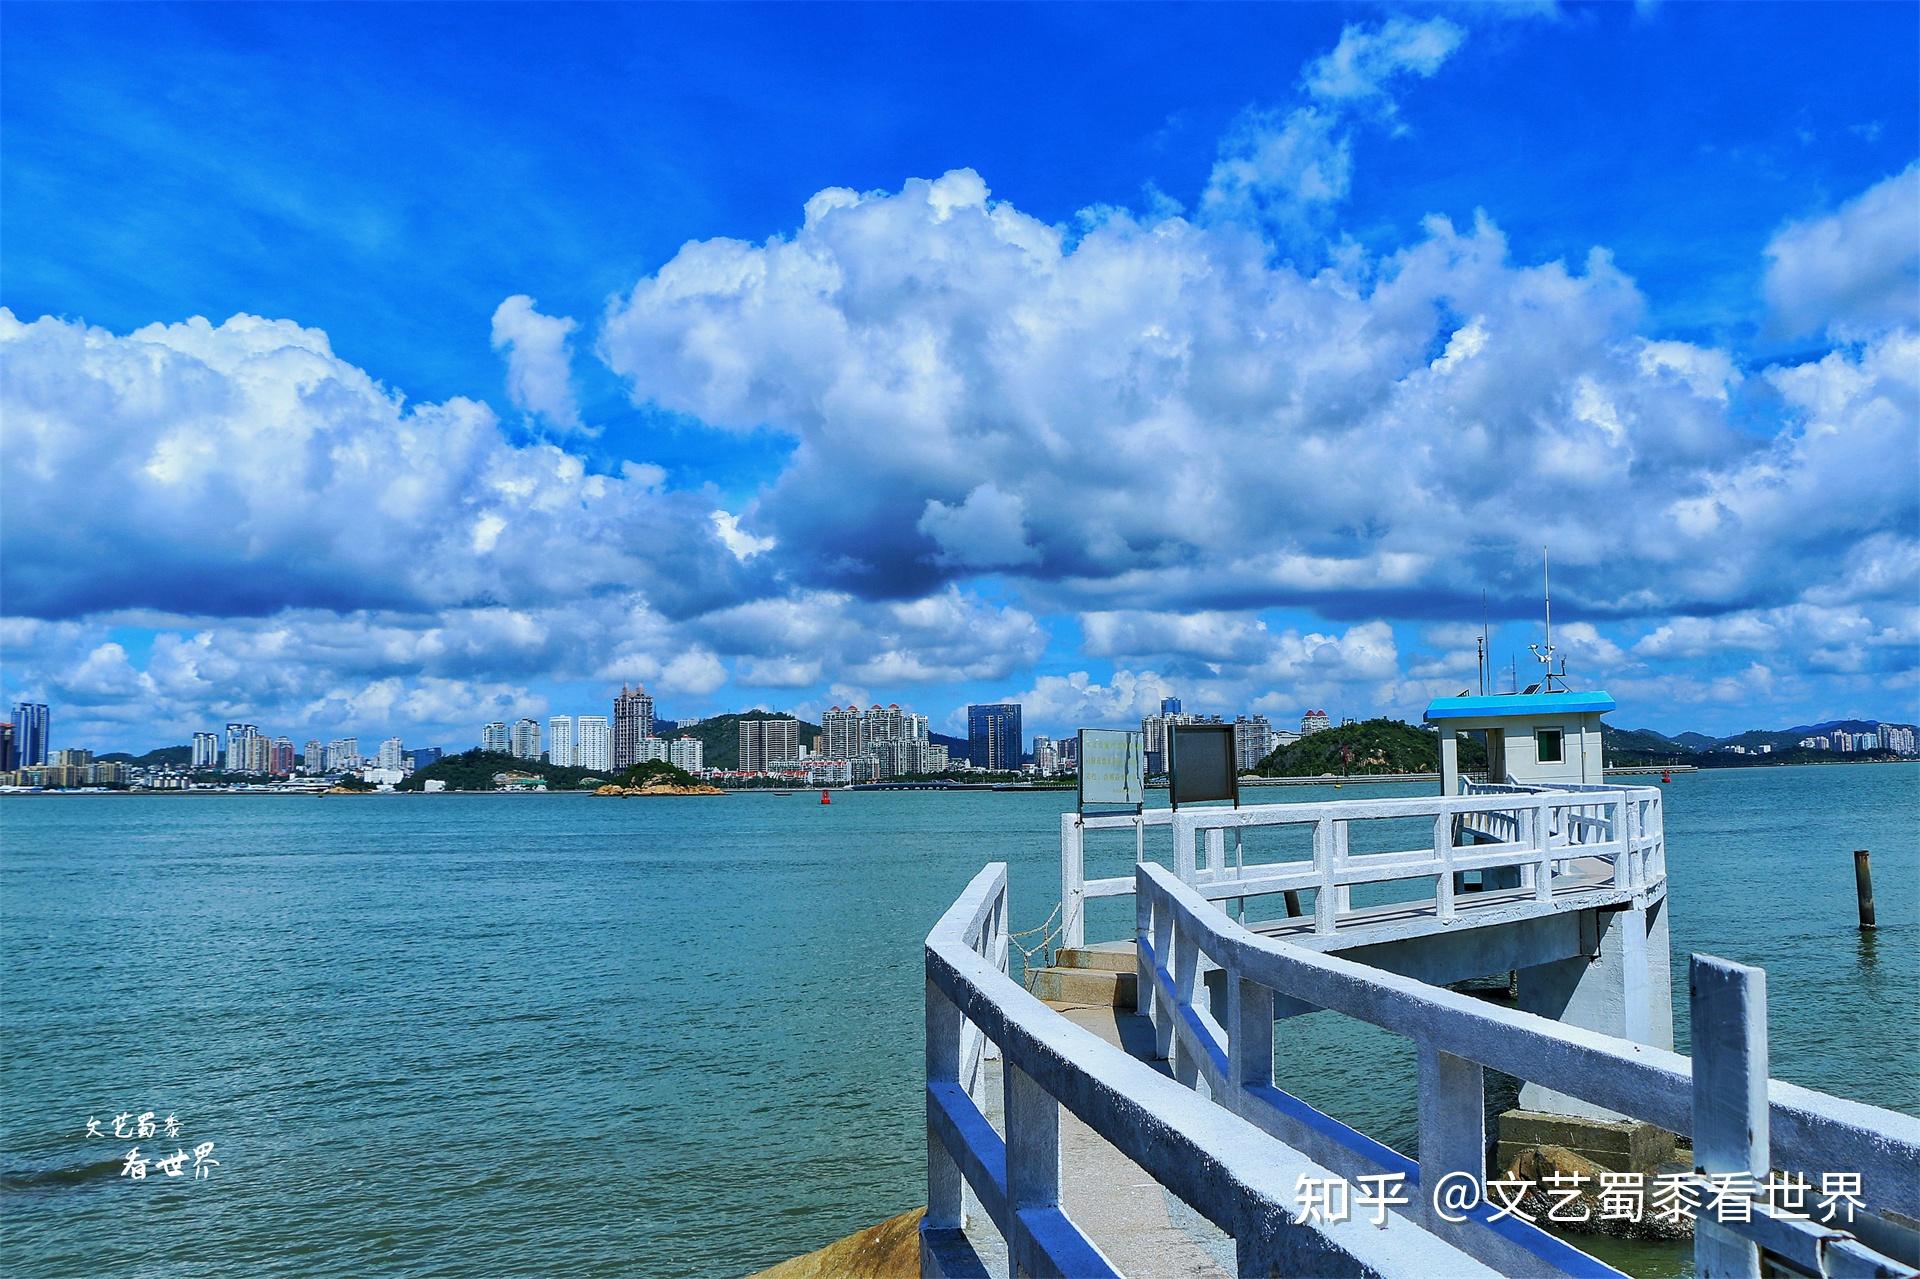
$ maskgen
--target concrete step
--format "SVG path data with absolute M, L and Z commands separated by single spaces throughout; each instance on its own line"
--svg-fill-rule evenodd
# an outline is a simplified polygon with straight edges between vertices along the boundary
M 1136 949 L 1132 943 L 1124 943 L 1122 949 L 1103 946 L 1073 948 L 1065 946 L 1056 952 L 1055 963 L 1057 967 L 1131 973 L 1137 970 Z
M 1136 977 L 1134 973 L 1070 967 L 1054 967 L 1035 971 L 1031 975 L 1029 985 L 1031 992 L 1041 999 L 1055 1002 L 1132 1009 L 1136 1007 Z

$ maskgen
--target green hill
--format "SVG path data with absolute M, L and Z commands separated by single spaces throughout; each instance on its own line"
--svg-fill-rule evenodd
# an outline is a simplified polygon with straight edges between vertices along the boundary
M 1439 738 L 1435 732 L 1397 720 L 1379 718 L 1323 730 L 1276 749 L 1254 771 L 1257 775 L 1272 777 L 1307 777 L 1347 773 L 1352 775 L 1435 772 L 1439 771 Z M 1462 739 L 1459 746 L 1461 768 L 1469 772 L 1485 767 L 1484 750 L 1476 740 Z
M 1691 762 L 1694 753 L 1679 741 L 1649 730 L 1634 730 L 1618 729 L 1602 723 L 1603 758 L 1609 766 L 1623 766 Z
M 417 771 L 400 783 L 396 789 L 416 791 L 423 789 L 427 780 L 445 781 L 447 790 L 474 791 L 493 791 L 495 773 L 511 772 L 544 777 L 550 790 L 588 789 L 615 780 L 613 773 L 552 765 L 542 761 L 527 760 L 505 753 L 475 749 L 459 755 L 447 756 L 425 769 Z
M 184 768 L 191 764 L 192 748 L 189 744 L 155 749 L 137 757 L 126 752 L 112 752 L 96 756 L 99 760 L 109 762 L 123 762 L 133 766 Z
M 739 720 L 772 719 L 791 720 L 796 718 L 786 713 L 755 710 L 745 712 L 716 715 L 684 728 L 657 729 L 660 735 L 669 740 L 688 735 L 700 741 L 703 747 L 702 761 L 705 768 L 732 769 L 738 766 Z M 798 720 L 800 744 L 803 750 L 821 733 L 821 726 Z

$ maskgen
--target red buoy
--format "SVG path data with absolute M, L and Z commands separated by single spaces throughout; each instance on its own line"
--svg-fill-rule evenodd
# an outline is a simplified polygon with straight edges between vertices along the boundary
M 831 801 L 828 790 L 823 789 L 820 796 L 820 803 L 823 805 L 830 805 Z
M 1664 770 L 1661 778 L 1662 784 L 1670 784 L 1672 779 L 1672 775 L 1670 770 Z

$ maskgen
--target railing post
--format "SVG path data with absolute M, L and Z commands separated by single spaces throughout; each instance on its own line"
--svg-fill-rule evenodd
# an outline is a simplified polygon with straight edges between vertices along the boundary
M 1765 971 L 1695 953 L 1690 966 L 1690 1002 L 1692 1025 L 1692 1134 L 1696 1174 L 1747 1174 L 1763 1182 L 1769 1171 L 1768 1042 Z M 1757 1245 L 1717 1221 L 1703 1203 L 1694 1227 L 1695 1273 L 1702 1279 L 1757 1279 L 1761 1272 Z
M 1176 812 L 1173 817 L 1174 860 L 1173 867 L 1176 876 L 1182 883 L 1193 884 L 1196 878 L 1196 851 L 1194 845 L 1195 829 L 1193 817 Z
M 1435 856 L 1441 867 L 1437 882 L 1437 915 L 1442 922 L 1455 919 L 1453 856 L 1452 814 L 1444 811 L 1435 817 L 1433 840 Z
M 1420 1215 L 1432 1225 L 1434 1188 L 1449 1174 L 1470 1174 L 1477 1188 L 1486 1182 L 1484 1070 L 1481 1064 L 1446 1053 L 1423 1041 L 1419 1046 L 1419 1192 L 1422 1205 Z
M 1042 1251 L 1037 1249 L 1020 1215 L 1023 1209 L 1056 1207 L 1060 1200 L 1060 1104 L 1023 1070 L 1008 1061 L 1004 1069 L 1005 1135 L 1008 1198 L 1007 1231 L 1010 1270 L 1013 1275 L 1044 1275 L 1053 1270 Z
M 1175 971 L 1173 952 L 1176 914 L 1170 901 L 1160 900 L 1157 895 L 1152 923 L 1153 933 L 1153 951 L 1157 965 L 1165 971 L 1170 981 Z M 1155 1059 L 1162 1061 L 1171 1060 L 1174 1040 L 1174 1020 L 1179 1014 L 1177 1008 L 1167 1006 L 1167 1001 L 1161 997 L 1156 986 L 1154 1005 Z
M 1198 979 L 1200 953 L 1197 938 L 1193 936 L 1191 927 L 1183 926 L 1176 920 L 1173 928 L 1171 973 L 1174 1002 L 1174 1007 L 1169 1009 L 1168 1028 L 1174 1079 L 1188 1088 L 1194 1087 L 1198 1078 L 1198 1065 L 1191 1051 L 1173 1031 L 1176 1022 L 1193 1006 Z
M 962 1015 L 930 977 L 925 983 L 925 1075 L 927 1083 L 959 1083 Z M 936 1229 L 944 1228 L 959 1229 L 965 1226 L 963 1178 L 959 1166 L 940 1138 L 928 1114 L 926 1128 L 926 1227 Z M 933 1104 L 930 1092 L 924 1102 L 930 1111 Z
M 1334 880 L 1336 837 L 1333 819 L 1323 818 L 1316 822 L 1314 833 L 1314 861 L 1317 883 L 1314 930 L 1316 934 L 1326 935 L 1335 932 L 1339 900 Z
M 1349 861 L 1350 822 L 1338 822 L 1334 827 L 1333 866 L 1344 871 Z M 1335 907 L 1337 913 L 1350 913 L 1352 909 L 1351 900 L 1351 886 L 1342 884 L 1335 888 Z
M 1063 813 L 1061 821 L 1062 943 L 1064 947 L 1078 948 L 1085 945 L 1085 901 L 1084 826 L 1080 813 Z
M 1633 882 L 1632 863 L 1633 859 L 1632 842 L 1629 828 L 1627 799 L 1624 794 L 1609 804 L 1611 841 L 1618 847 L 1614 862 L 1614 885 L 1620 888 L 1630 887 Z
M 1231 966 L 1227 971 L 1229 1075 L 1233 1095 L 1230 1104 L 1238 1111 L 1248 1086 L 1271 1085 L 1273 1081 L 1275 1000 L 1273 991 L 1259 983 L 1242 978 L 1237 968 Z
M 1208 827 L 1205 832 L 1207 868 L 1211 878 L 1218 879 L 1225 867 L 1225 829 L 1218 827 Z
M 1010 974 L 1010 963 L 1012 948 L 1008 898 L 1003 895 L 994 918 L 997 957 L 997 966 L 1003 975 Z
M 1154 914 L 1154 902 L 1151 888 L 1136 868 L 1134 879 L 1136 962 L 1136 1011 L 1153 1021 L 1157 1020 L 1154 1009 L 1158 999 L 1157 986 L 1153 979 L 1149 954 L 1153 947 L 1152 923 Z
M 1552 875 L 1551 838 L 1549 812 L 1550 799 L 1542 797 L 1531 807 L 1531 843 L 1535 855 L 1534 900 L 1544 902 L 1552 900 Z

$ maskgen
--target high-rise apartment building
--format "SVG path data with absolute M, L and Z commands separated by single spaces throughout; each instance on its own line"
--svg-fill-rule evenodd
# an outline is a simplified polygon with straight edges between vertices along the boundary
M 222 766 L 226 772 L 266 774 L 270 769 L 271 740 L 264 737 L 256 725 L 234 722 L 226 725 Z
M 343 739 L 337 739 L 329 743 L 326 753 L 327 772 L 351 771 L 361 767 L 362 762 L 358 747 L 357 736 Z
M 195 770 L 210 770 L 218 767 L 220 760 L 220 739 L 217 733 L 209 732 L 194 732 L 192 738 L 190 767 Z
M 245 771 L 245 748 L 242 744 L 248 735 L 258 733 L 258 726 L 237 722 L 228 722 L 225 727 L 223 746 L 223 762 L 227 771 Z
M 294 744 L 290 738 L 281 736 L 274 739 L 269 749 L 267 770 L 271 775 L 279 777 L 290 777 L 295 769 L 296 752 Z
M 576 720 L 575 766 L 600 772 L 610 772 L 613 768 L 611 729 L 607 717 L 582 715 Z
M 836 705 L 822 714 L 822 728 L 821 753 L 825 758 L 850 760 L 864 753 L 869 741 L 867 718 L 854 706 L 841 707 Z
M 401 738 L 393 737 L 383 741 L 379 749 L 377 760 L 378 767 L 382 769 L 404 770 L 406 766 L 405 749 Z
M 15 705 L 13 715 L 14 737 L 14 750 L 18 767 L 28 767 L 46 764 L 50 757 L 50 711 L 45 703 L 21 703 Z
M 303 770 L 310 775 L 322 773 L 325 768 L 324 745 L 318 739 L 309 739 L 305 744 L 302 763 Z
M 1304 736 L 1329 729 L 1331 725 L 1330 717 L 1324 709 L 1313 709 L 1307 711 L 1302 717 L 1300 733 Z
M 654 707 L 652 698 L 641 687 L 630 688 L 625 684 L 613 703 L 613 770 L 622 771 L 643 760 L 639 743 L 653 736 Z
M 15 745 L 14 727 L 11 722 L 0 723 L 0 772 L 10 772 L 18 767 Z
M 537 721 L 523 716 L 514 722 L 510 731 L 510 752 L 517 758 L 536 760 L 541 756 L 541 731 Z
M 883 708 L 876 703 L 867 711 L 869 741 L 898 741 L 908 738 L 908 716 L 896 703 Z
M 671 740 L 669 747 L 669 762 L 690 773 L 699 772 L 703 767 L 704 748 L 701 739 L 689 736 L 683 736 Z
M 483 726 L 481 747 L 484 752 L 505 754 L 510 751 L 510 735 L 508 727 L 504 721 L 492 721 Z
M 576 753 L 577 749 L 574 720 L 571 716 L 559 715 L 549 717 L 548 730 L 548 762 L 556 766 L 577 767 Z
M 1051 737 L 1036 735 L 1033 739 L 1032 757 L 1035 772 L 1043 776 L 1050 776 L 1059 770 L 1059 760 L 1055 742 Z
M 1273 734 L 1270 722 L 1265 715 L 1238 715 L 1234 722 L 1234 738 L 1237 767 L 1242 771 L 1252 770 L 1274 749 Z
M 1022 710 L 1019 704 L 969 705 L 967 709 L 969 753 L 974 766 L 994 771 L 1016 771 L 1020 768 L 1023 738 L 1021 724 Z
M 790 719 L 738 720 L 739 742 L 739 769 L 746 771 L 764 771 L 772 764 L 795 760 L 800 756 L 798 721 Z

